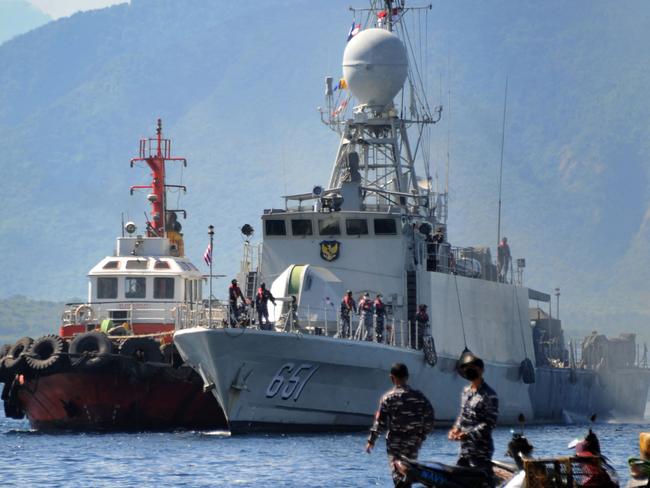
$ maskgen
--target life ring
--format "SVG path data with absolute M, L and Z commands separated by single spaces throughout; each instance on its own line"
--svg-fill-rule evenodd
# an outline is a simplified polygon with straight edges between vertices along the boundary
M 436 365 L 438 360 L 437 353 L 436 353 L 434 340 L 432 336 L 425 336 L 423 339 L 423 349 L 425 360 L 432 367 Z
M 163 362 L 163 355 L 160 350 L 160 344 L 155 339 L 148 337 L 132 337 L 125 340 L 121 345 L 119 351 L 120 355 L 131 358 L 138 362 L 155 362 L 159 363 Z
M 520 364 L 520 376 L 522 380 L 525 384 L 530 384 L 535 383 L 535 372 L 534 367 L 530 359 L 526 357 Z
M 74 367 L 79 367 L 92 370 L 95 370 L 110 363 L 113 350 L 113 346 L 111 342 L 103 332 L 91 331 L 77 335 L 70 344 L 69 351 L 71 362 Z
M 67 348 L 67 344 L 60 336 L 51 334 L 41 337 L 32 343 L 26 355 L 26 360 L 27 364 L 31 370 L 41 376 L 45 376 L 59 372 L 68 364 Z
M 74 314 L 75 322 L 82 325 L 85 325 L 91 321 L 94 317 L 94 311 L 91 306 L 86 304 L 82 304 L 75 308 Z
M 9 350 L 3 360 L 4 369 L 9 375 L 14 376 L 22 372 L 25 365 L 25 354 L 33 343 L 33 339 L 28 337 L 23 337 L 16 342 Z

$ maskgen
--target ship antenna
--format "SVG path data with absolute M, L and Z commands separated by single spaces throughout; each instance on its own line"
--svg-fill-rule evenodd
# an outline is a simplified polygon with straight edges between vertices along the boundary
M 503 110 L 502 129 L 501 152 L 500 158 L 499 181 L 498 204 L 498 212 L 497 235 L 497 250 L 501 240 L 501 220 L 502 198 L 502 181 L 503 165 L 504 151 L 505 133 L 506 113 L 508 89 L 508 77 L 506 77 L 505 85 L 505 89 Z

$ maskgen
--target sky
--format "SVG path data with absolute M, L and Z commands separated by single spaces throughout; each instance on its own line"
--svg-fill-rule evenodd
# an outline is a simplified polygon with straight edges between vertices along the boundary
M 54 19 L 69 16 L 77 12 L 102 8 L 121 3 L 126 3 L 126 0 L 29 0 L 30 3 Z

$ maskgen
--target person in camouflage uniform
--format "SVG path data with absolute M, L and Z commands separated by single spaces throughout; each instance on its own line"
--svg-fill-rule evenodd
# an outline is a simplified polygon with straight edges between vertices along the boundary
M 461 409 L 458 417 L 448 436 L 450 440 L 460 441 L 460 454 L 457 464 L 461 466 L 472 467 L 483 469 L 492 473 L 491 459 L 494 452 L 494 446 L 492 438 L 492 431 L 495 427 L 498 415 L 498 397 L 492 388 L 483 380 L 484 364 L 482 360 L 466 349 L 459 362 L 459 373 L 471 383 L 463 389 L 461 400 Z
M 382 397 L 366 446 L 366 452 L 371 452 L 380 433 L 387 430 L 386 443 L 389 463 L 395 487 L 404 488 L 411 488 L 411 483 L 407 480 L 396 470 L 395 463 L 401 455 L 416 460 L 421 446 L 427 435 L 434 429 L 434 410 L 428 399 L 419 391 L 411 388 L 408 384 L 408 368 L 403 363 L 396 363 L 392 366 L 390 377 L 394 387 Z

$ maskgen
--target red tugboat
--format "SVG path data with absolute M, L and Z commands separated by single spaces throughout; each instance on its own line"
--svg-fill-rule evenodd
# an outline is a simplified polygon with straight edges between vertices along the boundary
M 131 166 L 145 162 L 152 171 L 151 185 L 130 187 L 149 190 L 148 199 L 151 204 L 151 218 L 143 234 L 139 234 L 135 224 L 129 221 L 117 241 L 115 255 L 103 258 L 89 273 L 89 294 L 87 303 L 69 304 L 63 315 L 59 334 L 48 335 L 35 340 L 25 337 L 13 344 L 0 347 L 0 381 L 5 382 L 2 396 L 6 416 L 13 418 L 28 418 L 34 429 L 107 430 L 132 430 L 223 427 L 226 419 L 213 395 L 203 392 L 201 379 L 191 368 L 183 364 L 172 342 L 172 333 L 182 325 L 200 325 L 206 318 L 202 302 L 203 275 L 184 255 L 183 237 L 177 215 L 186 211 L 167 207 L 167 188 L 186 189 L 182 186 L 165 184 L 165 168 L 168 161 L 186 165 L 186 159 L 171 157 L 171 140 L 162 138 L 162 121 L 158 120 L 156 137 L 140 140 L 139 157 L 131 160 Z

